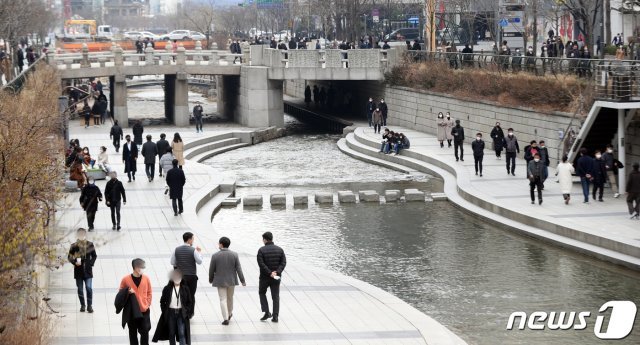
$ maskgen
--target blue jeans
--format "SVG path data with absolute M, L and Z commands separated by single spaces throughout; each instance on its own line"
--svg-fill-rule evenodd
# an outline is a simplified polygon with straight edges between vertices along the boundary
M 86 305 L 91 306 L 92 306 L 92 299 L 93 295 L 92 290 L 92 278 L 80 278 L 76 279 L 76 284 L 78 291 L 78 295 L 81 305 L 81 306 L 85 306 L 84 289 L 84 287 L 86 287 L 87 297 L 86 301 Z
M 182 311 L 180 310 L 176 313 L 174 309 L 168 309 L 169 319 L 169 341 L 170 345 L 176 345 L 176 335 L 178 336 L 179 344 L 182 345 L 186 345 L 185 326 L 185 322 L 182 316 Z
M 386 142 L 383 142 L 381 145 L 380 153 L 381 152 L 385 152 L 383 153 L 388 154 L 390 150 L 390 143 Z
M 396 154 L 399 154 L 400 149 L 404 148 L 402 144 L 397 144 L 394 146 L 394 150 Z
M 584 199 L 585 203 L 589 201 L 590 181 L 586 177 L 582 177 L 580 178 L 583 191 Z
M 367 115 L 369 127 L 372 127 L 372 113 L 368 112 Z

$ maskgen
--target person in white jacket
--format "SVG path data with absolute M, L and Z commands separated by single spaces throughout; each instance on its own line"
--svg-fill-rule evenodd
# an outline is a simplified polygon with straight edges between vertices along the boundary
M 567 162 L 568 158 L 565 154 L 562 159 L 562 162 L 558 164 L 556 172 L 560 186 L 561 192 L 564 198 L 565 204 L 569 204 L 570 200 L 570 195 L 572 187 L 573 181 L 573 174 L 575 173 L 575 169 L 571 163 Z

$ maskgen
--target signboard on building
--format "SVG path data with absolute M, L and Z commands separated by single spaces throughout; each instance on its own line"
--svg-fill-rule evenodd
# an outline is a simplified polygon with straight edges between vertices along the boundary
M 373 9 L 372 12 L 372 19 L 374 23 L 378 23 L 379 21 L 379 10 L 377 9 Z
M 284 0 L 256 0 L 256 4 L 258 9 L 276 9 L 283 8 L 284 6 Z
M 524 43 L 523 38 L 525 30 L 525 23 L 523 23 L 524 13 L 526 5 L 524 0 L 500 0 L 499 5 L 499 11 L 501 19 L 499 23 L 502 33 L 502 41 L 507 41 L 507 44 L 513 52 L 516 48 L 524 49 Z

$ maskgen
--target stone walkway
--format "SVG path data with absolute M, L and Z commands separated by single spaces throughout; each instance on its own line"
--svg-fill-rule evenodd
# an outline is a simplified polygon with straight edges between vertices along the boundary
M 472 195 L 475 200 L 472 206 L 485 209 L 483 217 L 490 211 L 498 214 L 494 217 L 488 215 L 488 219 L 506 216 L 512 220 L 543 229 L 550 224 L 558 226 L 553 231 L 566 235 L 570 233 L 572 238 L 579 241 L 589 235 L 589 244 L 600 245 L 615 252 L 622 244 L 630 255 L 619 254 L 620 258 L 629 261 L 630 266 L 640 267 L 640 226 L 640 221 L 629 219 L 624 193 L 617 200 L 609 188 L 605 188 L 603 203 L 591 200 L 589 204 L 583 204 L 582 190 L 577 176 L 574 181 L 570 205 L 565 205 L 555 174 L 555 166 L 549 167 L 549 175 L 543 193 L 544 203 L 540 205 L 531 203 L 525 165 L 522 152 L 517 158 L 515 176 L 508 175 L 506 171 L 504 153 L 502 159 L 497 159 L 493 150 L 485 150 L 483 165 L 483 177 L 475 175 L 474 161 L 469 138 L 464 145 L 464 161 L 456 162 L 453 147 L 440 148 L 440 144 L 433 135 L 395 126 L 388 126 L 391 130 L 404 132 L 411 141 L 411 148 L 400 156 L 391 157 L 375 152 L 368 155 L 388 160 L 397 164 L 420 162 L 426 162 L 449 173 L 455 173 L 455 184 L 448 194 L 451 199 L 451 192 L 459 195 L 466 194 Z M 382 135 L 373 133 L 373 129 L 366 127 L 358 127 L 354 133 L 357 140 L 364 141 L 371 149 L 375 144 L 378 148 Z M 521 149 L 526 145 L 525 138 L 520 138 Z M 540 223 L 536 224 L 536 220 L 545 222 L 544 226 Z M 628 175 L 631 169 L 625 169 Z
M 51 307 L 58 312 L 55 344 L 128 344 L 127 331 L 120 326 L 121 315 L 116 315 L 113 302 L 120 279 L 131 271 L 130 263 L 133 258 L 140 257 L 146 260 L 146 273 L 151 278 L 154 294 L 151 311 L 152 335 L 159 317 L 159 300 L 161 288 L 167 283 L 167 274 L 171 268 L 169 261 L 173 248 L 182 243 L 181 234 L 187 230 L 196 233 L 196 244 L 202 246 L 205 259 L 198 271 L 200 278 L 195 315 L 191 322 L 193 344 L 233 343 L 244 344 L 257 344 L 267 342 L 278 344 L 463 344 L 462 340 L 435 321 L 393 296 L 368 284 L 334 273 L 290 261 L 283 277 L 280 323 L 259 322 L 261 315 L 257 291 L 258 271 L 255 261 L 255 251 L 261 244 L 261 239 L 255 238 L 255 249 L 231 248 L 239 251 L 248 287 L 236 288 L 234 317 L 230 326 L 222 326 L 217 293 L 207 282 L 209 261 L 212 254 L 216 252 L 218 235 L 211 225 L 201 222 L 195 211 L 199 190 L 217 179 L 212 169 L 202 164 L 187 162 L 184 168 L 187 178 L 185 193 L 185 213 L 177 218 L 173 214 L 168 197 L 164 195 L 164 179 L 158 178 L 150 184 L 145 177 L 143 164 L 138 165 L 137 181 L 125 184 L 128 203 L 122 209 L 122 232 L 112 231 L 108 208 L 101 204 L 96 219 L 96 231 L 88 234 L 88 239 L 96 244 L 98 257 L 94 270 L 94 314 L 80 313 L 71 264 L 67 264 L 50 275 L 49 292 Z M 100 146 L 107 146 L 112 165 L 119 173 L 121 180 L 126 181 L 120 156 L 114 152 L 107 135 L 109 127 L 84 129 L 74 122 L 71 129 L 71 138 L 77 138 L 95 154 Z M 62 206 L 57 216 L 59 231 L 65 235 L 65 248 L 75 240 L 75 228 L 86 227 L 86 220 L 78 202 L 79 193 L 70 193 L 61 202 Z M 204 134 L 196 134 L 192 128 L 145 128 L 157 141 L 160 132 L 166 133 L 169 139 L 177 129 L 186 143 L 205 136 L 220 133 L 231 128 L 219 128 L 211 131 L 206 125 Z M 98 185 L 103 191 L 106 181 L 98 181 Z

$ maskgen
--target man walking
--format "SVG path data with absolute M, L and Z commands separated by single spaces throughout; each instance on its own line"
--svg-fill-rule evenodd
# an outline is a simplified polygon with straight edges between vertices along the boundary
M 590 183 L 593 179 L 593 159 L 587 155 L 587 148 L 580 148 L 580 157 L 577 162 L 577 167 L 576 172 L 580 177 L 582 188 L 583 189 L 584 203 L 588 203 L 589 201 Z
M 93 276 L 92 269 L 97 258 L 97 254 L 93 243 L 86 240 L 86 230 L 80 227 L 77 231 L 77 241 L 71 245 L 68 255 L 69 262 L 74 265 L 74 278 L 76 281 L 77 291 L 81 306 L 80 312 L 84 312 L 93 313 L 92 302 L 93 293 L 92 292 L 92 280 Z M 86 302 L 85 304 L 84 291 L 85 287 L 87 295 Z
M 615 172 L 616 172 L 614 153 L 613 146 L 610 144 L 608 144 L 605 151 L 602 156 L 603 160 L 605 161 L 606 175 L 612 190 L 614 194 L 614 198 L 618 198 L 620 194 L 619 193 L 616 176 Z
M 94 225 L 95 215 L 97 211 L 99 202 L 102 201 L 102 194 L 99 188 L 95 184 L 95 180 L 92 178 L 90 178 L 88 184 L 83 187 L 80 198 L 80 202 L 81 206 L 86 213 L 88 224 L 88 231 L 94 231 Z
M 126 205 L 126 194 L 122 182 L 117 179 L 117 173 L 113 171 L 110 173 L 111 177 L 110 181 L 106 184 L 105 191 L 105 195 L 106 205 L 110 207 L 112 224 L 112 230 L 120 231 L 121 227 L 121 217 L 120 212 L 121 206 L 121 202 Z
M 633 171 L 629 174 L 625 190 L 627 194 L 627 203 L 629 211 L 628 213 L 632 215 L 631 219 L 639 219 L 640 215 L 640 165 L 637 161 L 632 165 Z
M 229 250 L 230 243 L 230 239 L 222 236 L 219 240 L 219 247 L 220 251 L 213 255 L 211 261 L 209 271 L 209 281 L 218 291 L 223 320 L 222 325 L 229 325 L 229 320 L 231 319 L 233 310 L 233 299 L 235 286 L 238 285 L 238 277 L 243 286 L 247 286 L 245 280 L 237 252 Z
M 156 159 L 157 154 L 158 156 L 158 150 L 156 144 L 152 140 L 152 136 L 147 134 L 146 139 L 147 141 L 143 144 L 142 149 L 142 154 L 144 158 L 145 167 L 145 171 L 149 182 L 152 182 L 154 178 L 154 174 Z
M 142 318 L 130 319 L 127 323 L 129 331 L 129 340 L 131 345 L 149 345 L 149 332 L 151 328 L 150 313 L 150 308 L 152 301 L 152 288 L 150 280 L 147 276 L 143 274 L 145 267 L 145 261 L 139 258 L 137 258 L 132 261 L 133 272 L 123 277 L 120 282 L 119 289 L 128 289 L 129 293 L 134 295 L 138 304 L 140 313 L 142 314 Z M 140 340 L 138 343 L 138 338 L 137 334 L 140 334 Z
M 509 128 L 508 133 L 504 140 L 504 144 L 506 155 L 506 164 L 507 174 L 511 173 L 512 176 L 515 176 L 516 159 L 516 155 L 519 154 L 519 147 L 517 139 L 513 133 L 513 128 Z
M 367 116 L 369 127 L 372 127 L 372 119 L 373 113 L 376 108 L 376 106 L 371 97 L 370 97 L 368 102 L 367 105 L 366 112 L 367 110 Z
M 173 159 L 172 164 L 173 168 L 167 172 L 166 177 L 166 183 L 169 188 L 170 199 L 172 200 L 172 205 L 174 213 L 174 216 L 178 216 L 178 214 L 183 214 L 183 203 L 182 199 L 183 193 L 183 188 L 186 182 L 186 178 L 183 170 L 178 167 L 178 159 Z
M 378 107 L 382 113 L 382 125 L 385 126 L 387 125 L 388 107 L 384 100 L 385 99 L 381 99 L 379 105 L 378 103 Z
M 536 152 L 533 159 L 528 164 L 527 175 L 530 182 L 530 189 L 531 203 L 535 205 L 535 194 L 534 192 L 537 187 L 538 193 L 538 201 L 541 206 L 543 201 L 542 196 L 542 191 L 544 168 L 544 164 L 540 158 L 540 154 Z
M 158 153 L 159 165 L 159 176 L 162 177 L 163 175 L 162 163 L 161 158 L 168 152 L 166 151 L 170 149 L 170 144 L 166 139 L 166 135 L 167 134 L 164 133 L 160 134 L 160 140 L 156 141 L 156 145 Z
M 202 132 L 203 118 L 203 107 L 202 107 L 200 102 L 198 101 L 197 100 L 196 104 L 193 109 L 193 115 L 195 120 L 196 126 L 196 131 L 198 132 Z
M 130 135 L 125 136 L 126 142 L 123 148 L 123 152 L 122 156 L 123 162 L 125 166 L 125 173 L 127 173 L 128 178 L 128 182 L 132 182 L 132 178 L 135 182 L 135 174 L 137 170 L 138 147 L 136 143 L 131 141 Z
M 482 139 L 482 134 L 477 132 L 476 140 L 472 142 L 471 146 L 474 158 L 475 174 L 480 176 L 481 177 L 483 176 L 482 172 L 483 168 L 482 164 L 485 146 L 485 142 Z
M 120 144 L 120 142 L 123 138 L 123 131 L 121 127 L 119 125 L 117 120 L 115 120 L 113 125 L 110 131 L 110 137 L 116 150 L 116 152 L 119 152 Z
M 463 156 L 464 129 L 460 124 L 460 119 L 455 120 L 456 125 L 451 129 L 451 135 L 453 136 L 454 144 L 454 152 L 456 161 L 464 161 Z M 459 149 L 459 154 L 457 153 Z
M 198 276 L 197 275 L 197 265 L 201 265 L 203 261 L 201 254 L 201 249 L 199 246 L 193 247 L 194 237 L 193 233 L 189 232 L 185 232 L 183 235 L 183 245 L 176 247 L 172 255 L 170 262 L 172 266 L 182 272 L 185 285 L 188 286 L 190 292 L 193 305 L 195 305 L 195 295 L 197 287 Z
M 259 320 L 264 321 L 272 317 L 272 322 L 278 322 L 279 312 L 279 291 L 282 273 L 286 265 L 286 257 L 283 249 L 273 243 L 273 236 L 271 232 L 265 232 L 262 236 L 264 246 L 259 249 L 257 256 L 257 260 L 260 271 L 259 282 L 259 294 L 262 312 L 264 312 L 263 317 Z M 267 289 L 270 289 L 273 303 L 273 313 L 270 312 L 266 294 Z

